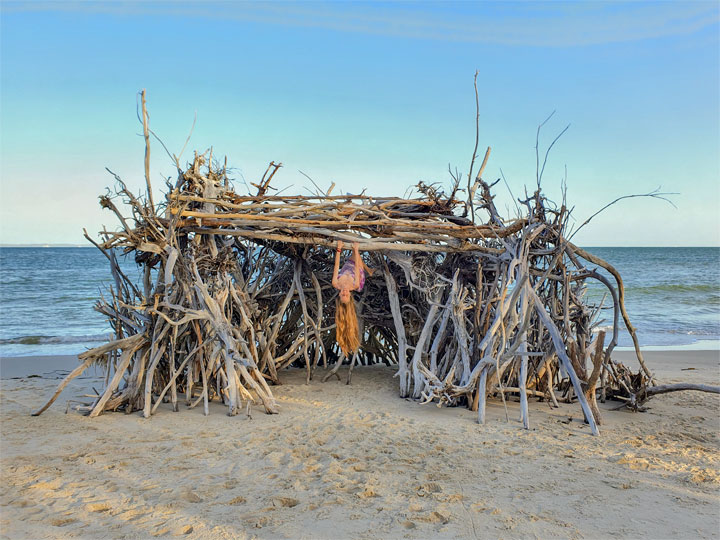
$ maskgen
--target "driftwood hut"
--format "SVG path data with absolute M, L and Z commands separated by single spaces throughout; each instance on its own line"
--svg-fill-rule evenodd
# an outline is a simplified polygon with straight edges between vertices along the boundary
M 114 340 L 80 355 L 80 365 L 63 381 L 39 415 L 56 399 L 66 384 L 93 363 L 105 367 L 105 386 L 86 409 L 91 417 L 107 411 L 141 412 L 148 418 L 163 401 L 172 403 L 173 408 L 203 406 L 207 415 L 211 400 L 222 400 L 231 416 L 259 401 L 268 413 L 280 412 L 271 392 L 287 368 L 305 369 L 307 378 L 334 376 L 342 364 L 349 365 L 348 384 L 354 366 L 380 362 L 397 366 L 400 396 L 477 410 L 479 422 L 484 423 L 486 400 L 519 395 L 524 424 L 529 425 L 527 398 L 577 400 L 594 434 L 600 421 L 596 399 L 616 398 L 636 407 L 651 376 L 645 365 L 624 306 L 622 279 L 610 265 L 567 241 L 568 208 L 545 199 L 540 189 L 520 202 L 525 216 L 507 220 L 497 213 L 490 185 L 482 177 L 489 154 L 463 190 L 457 177 L 447 191 L 419 183 L 416 198 L 334 194 L 332 188 L 306 196 L 277 194 L 270 185 L 281 164 L 272 163 L 247 195 L 234 191 L 225 167 L 213 162 L 211 155 L 197 155 L 186 170 L 176 161 L 179 176 L 158 204 L 153 200 L 149 172 L 149 132 L 143 94 L 147 194 L 136 197 L 118 177 L 114 193 L 100 197 L 100 203 L 117 217 L 119 228 L 100 232 L 101 241 L 85 236 L 107 256 L 114 284 L 95 308 L 109 320 Z M 357 298 L 362 340 L 359 351 L 347 359 L 336 344 L 334 318 L 336 292 L 331 283 L 336 241 L 357 242 L 368 266 L 376 269 Z M 598 280 L 606 285 L 614 323 L 612 335 L 594 331 L 600 306 L 589 304 L 584 295 L 587 280 Z M 621 319 L 633 337 L 641 369 L 636 375 L 612 359 Z M 134 256 L 144 275 L 141 284 L 127 278 L 117 261 L 121 254 Z M 609 281 L 597 268 L 604 268 L 615 278 Z

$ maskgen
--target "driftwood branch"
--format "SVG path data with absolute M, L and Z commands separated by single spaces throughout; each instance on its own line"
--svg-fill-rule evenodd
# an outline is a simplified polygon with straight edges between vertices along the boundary
M 715 386 L 702 384 L 684 383 L 678 383 L 674 384 L 660 385 L 649 387 L 640 392 L 639 396 L 643 401 L 650 396 L 679 391 L 696 391 L 720 394 L 720 386 Z

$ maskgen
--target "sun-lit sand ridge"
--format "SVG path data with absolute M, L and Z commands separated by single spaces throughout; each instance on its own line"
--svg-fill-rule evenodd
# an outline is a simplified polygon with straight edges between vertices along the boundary
M 305 385 L 302 369 L 283 373 L 284 385 L 274 389 L 282 413 L 265 416 L 258 407 L 250 420 L 243 415 L 229 420 L 218 403 L 206 418 L 200 409 L 173 414 L 167 406 L 151 419 L 114 412 L 93 420 L 73 412 L 65 415 L 65 404 L 100 382 L 92 377 L 76 380 L 57 403 L 41 417 L 29 417 L 39 398 L 53 392 L 58 380 L 42 378 L 2 380 L 2 463 L 1 532 L 6 538 L 143 538 L 162 535 L 195 538 L 382 538 L 394 537 L 461 538 L 487 537 L 592 538 L 613 536 L 639 538 L 707 538 L 716 536 L 720 522 L 720 459 L 718 431 L 720 396 L 686 391 L 652 398 L 647 413 L 608 410 L 617 403 L 602 405 L 605 419 L 601 437 L 591 437 L 576 403 L 552 411 L 547 404 L 531 400 L 532 430 L 521 429 L 518 403 L 509 403 L 509 424 L 500 401 L 490 400 L 487 425 L 477 425 L 475 413 L 463 408 L 439 408 L 398 398 L 393 367 L 356 368 L 351 387 L 334 380 Z M 718 384 L 720 353 L 713 351 L 646 353 L 661 382 L 682 381 Z M 34 372 L 42 372 L 41 364 L 25 364 L 25 375 Z M 13 376 L 12 363 L 4 363 L 3 377 Z M 621 361 L 632 363 L 630 353 L 615 353 Z

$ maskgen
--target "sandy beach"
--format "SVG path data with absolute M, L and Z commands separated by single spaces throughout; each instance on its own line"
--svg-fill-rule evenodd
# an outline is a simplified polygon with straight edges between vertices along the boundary
M 509 402 L 509 423 L 500 401 L 489 401 L 489 423 L 478 426 L 475 413 L 462 408 L 440 408 L 398 398 L 393 367 L 356 368 L 350 387 L 334 379 L 322 384 L 319 377 L 306 386 L 303 371 L 285 371 L 282 386 L 274 388 L 282 413 L 270 416 L 255 408 L 251 416 L 226 417 L 225 408 L 216 402 L 207 418 L 200 408 L 173 413 L 167 405 L 149 420 L 116 412 L 92 420 L 72 411 L 65 415 L 67 402 L 100 386 L 96 375 L 75 380 L 48 411 L 38 418 L 29 416 L 53 391 L 65 369 L 74 367 L 74 357 L 2 359 L 1 414 L 2 419 L 0 529 L 3 538 L 324 538 L 713 538 L 720 529 L 720 396 L 694 392 L 675 393 L 653 397 L 647 412 L 611 411 L 616 402 L 602 404 L 604 422 L 601 437 L 591 437 L 576 403 L 551 410 L 547 403 L 531 399 L 531 431 L 521 429 L 518 403 Z M 716 351 L 646 352 L 646 360 L 661 382 L 685 381 L 719 384 L 720 354 Z M 630 353 L 616 353 L 616 357 L 632 365 Z

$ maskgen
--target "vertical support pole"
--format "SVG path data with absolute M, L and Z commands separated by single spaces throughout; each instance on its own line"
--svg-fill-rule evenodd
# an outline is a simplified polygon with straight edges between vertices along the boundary
M 486 389 L 487 381 L 487 367 L 483 367 L 480 376 L 478 387 L 479 398 L 478 405 L 478 424 L 485 424 L 486 416 L 486 401 L 487 393 Z
M 410 379 L 407 360 L 407 342 L 405 330 L 400 308 L 399 298 L 397 292 L 397 286 L 393 277 L 386 263 L 384 263 L 384 275 L 386 283 L 391 310 L 396 330 L 398 342 L 398 369 L 400 392 L 400 397 L 407 397 L 409 393 L 409 381 Z
M 146 91 L 144 88 L 141 93 L 142 115 L 144 139 L 145 139 L 145 158 L 144 163 L 146 184 L 147 188 L 148 200 L 153 211 L 153 215 L 155 212 L 155 207 L 152 192 L 152 188 L 150 178 L 150 169 L 149 165 L 150 161 L 149 125 L 149 119 L 146 104 Z

